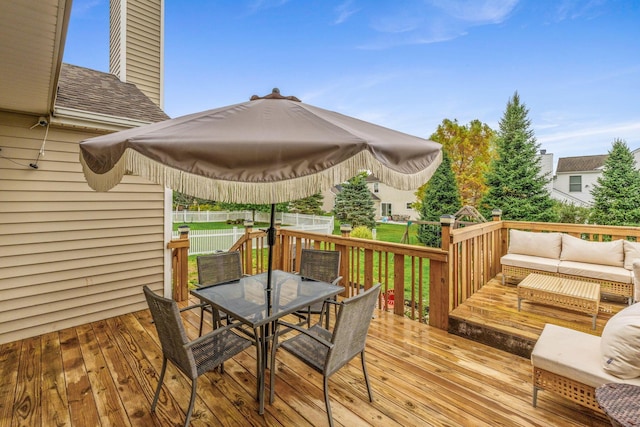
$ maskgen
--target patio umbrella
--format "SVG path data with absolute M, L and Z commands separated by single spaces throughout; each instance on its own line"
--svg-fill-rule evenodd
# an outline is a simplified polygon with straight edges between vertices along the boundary
M 80 143 L 80 159 L 88 185 L 98 191 L 107 191 L 119 183 L 125 174 L 138 175 L 177 191 L 204 199 L 235 203 L 271 204 L 271 219 L 268 234 L 269 254 L 267 291 L 271 286 L 272 247 L 275 241 L 275 204 L 306 197 L 345 181 L 366 169 L 386 184 L 401 189 L 415 189 L 429 180 L 441 161 L 441 148 L 440 144 L 300 102 L 295 96 L 281 96 L 276 88 L 272 93 L 263 97 L 253 96 L 250 101 L 188 115 L 86 140 Z

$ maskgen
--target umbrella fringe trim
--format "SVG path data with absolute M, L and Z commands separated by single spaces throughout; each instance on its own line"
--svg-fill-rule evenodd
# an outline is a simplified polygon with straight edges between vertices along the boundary
M 407 174 L 393 170 L 384 166 L 368 151 L 361 152 L 337 165 L 309 176 L 295 178 L 277 182 L 258 183 L 218 180 L 193 174 L 175 169 L 148 158 L 132 149 L 127 149 L 112 169 L 102 175 L 93 172 L 80 153 L 80 161 L 89 186 L 96 191 L 107 191 L 116 186 L 126 174 L 139 175 L 151 181 L 180 192 L 204 199 L 224 202 L 265 204 L 284 202 L 304 198 L 346 181 L 361 171 L 367 170 L 375 175 L 381 182 L 401 190 L 416 190 L 430 179 L 442 160 L 442 151 L 438 152 L 437 157 L 423 170 L 414 174 Z

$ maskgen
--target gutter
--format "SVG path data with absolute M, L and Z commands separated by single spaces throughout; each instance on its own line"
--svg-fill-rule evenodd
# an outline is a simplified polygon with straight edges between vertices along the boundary
M 115 116 L 76 109 L 64 107 L 55 106 L 53 114 L 50 118 L 52 125 L 63 127 L 67 127 L 106 131 L 118 131 L 141 126 L 152 123 L 153 122 L 141 120 Z

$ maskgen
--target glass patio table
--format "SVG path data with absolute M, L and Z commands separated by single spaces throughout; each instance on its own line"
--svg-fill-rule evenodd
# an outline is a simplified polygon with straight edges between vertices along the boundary
M 269 344 L 276 320 L 313 304 L 343 292 L 345 288 L 327 283 L 318 281 L 304 280 L 301 276 L 278 270 L 272 271 L 271 290 L 267 290 L 267 273 L 244 277 L 237 281 L 190 290 L 191 294 L 251 328 L 256 338 L 257 358 L 257 368 L 259 411 L 260 415 L 264 413 L 264 402 L 265 374 Z

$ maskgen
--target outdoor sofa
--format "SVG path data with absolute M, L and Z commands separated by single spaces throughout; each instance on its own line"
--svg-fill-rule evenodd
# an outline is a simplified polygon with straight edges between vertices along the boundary
M 624 309 L 612 317 L 606 324 L 601 337 L 551 324 L 546 324 L 531 354 L 533 390 L 533 407 L 537 404 L 537 390 L 546 390 L 560 395 L 588 408 L 602 412 L 597 402 L 595 391 L 597 387 L 607 383 L 627 383 L 640 386 L 640 303 L 636 303 Z M 640 275 L 640 262 L 635 262 L 634 267 L 636 274 Z
M 640 277 L 634 277 L 633 264 L 635 260 L 640 261 L 640 242 L 632 242 L 625 240 L 616 240 L 608 242 L 587 241 L 567 234 L 555 232 L 530 232 L 511 229 L 509 233 L 508 253 L 501 258 L 503 284 L 521 280 L 531 273 L 545 274 L 600 284 L 601 293 L 626 298 L 629 304 L 640 297 Z

